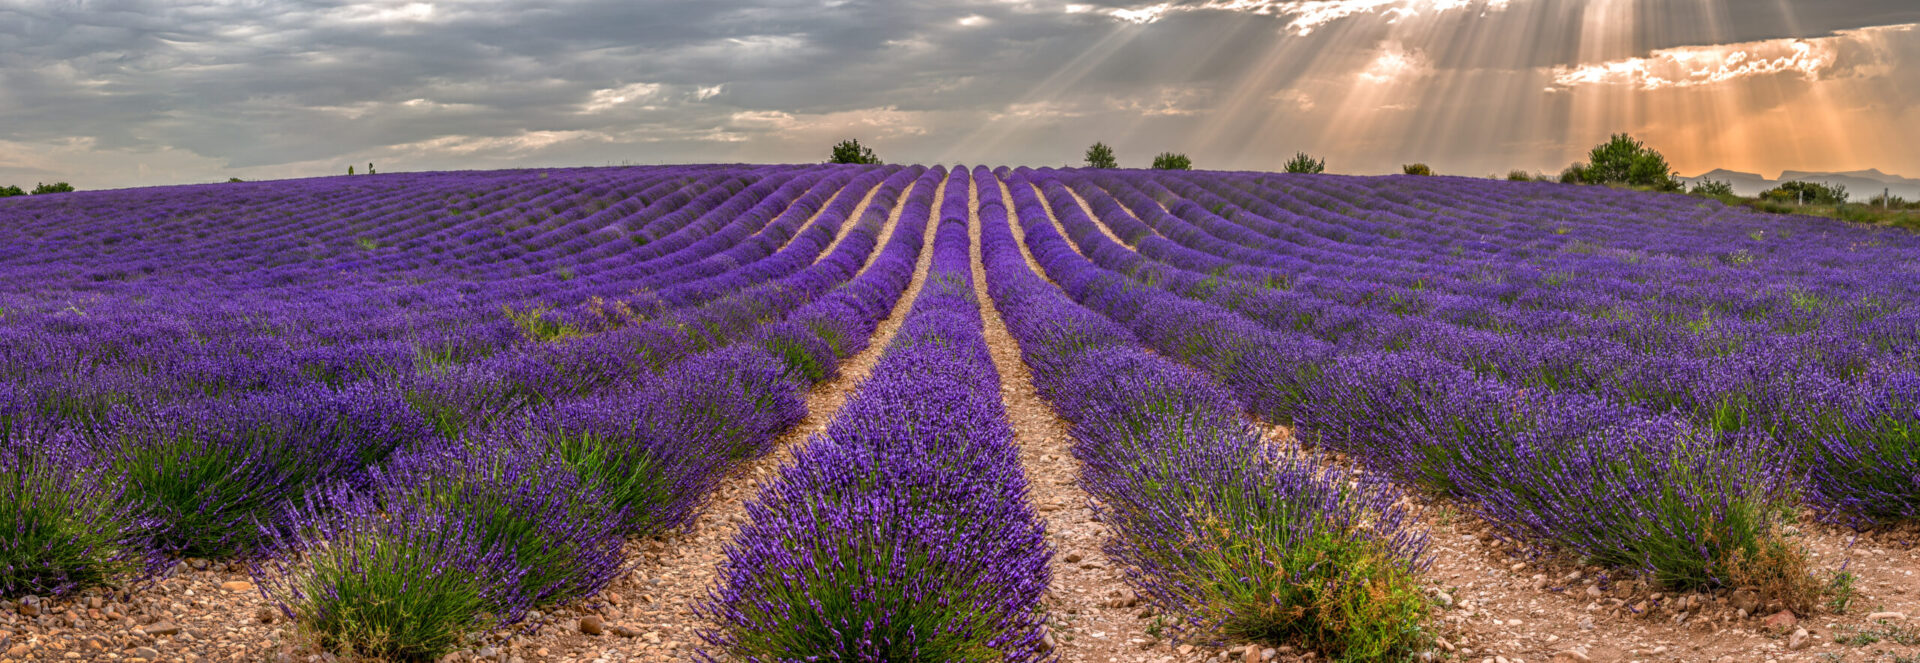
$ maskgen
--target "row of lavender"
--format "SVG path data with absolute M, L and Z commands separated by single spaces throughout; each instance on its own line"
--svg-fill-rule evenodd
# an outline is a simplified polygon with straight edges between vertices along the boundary
M 1622 268 L 1610 259 L 1583 275 L 1560 252 L 1483 261 L 1473 269 L 1560 274 L 1561 287 L 1529 286 L 1509 298 L 1447 292 L 1444 310 L 1414 300 L 1444 287 L 1354 304 L 1317 292 L 1263 293 L 1244 286 L 1226 299 L 1234 309 L 1276 328 L 1294 327 L 1346 348 L 1426 348 L 1441 359 L 1523 389 L 1584 392 L 1660 414 L 1673 413 L 1717 434 L 1773 437 L 1784 452 L 1799 457 L 1812 499 L 1839 517 L 1899 520 L 1917 515 L 1920 487 L 1914 484 L 1913 413 L 1920 403 L 1912 237 L 1804 223 L 1792 255 L 1769 256 L 1751 264 L 1687 268 L 1687 274 Z M 1190 224 L 1141 194 L 1130 183 L 1108 179 L 1153 230 L 1140 227 L 1128 210 L 1109 207 L 1102 218 L 1185 238 L 1178 248 L 1258 258 L 1267 254 L 1215 240 L 1210 245 L 1196 228 L 1234 229 L 1189 201 L 1170 205 L 1196 222 Z M 1621 273 L 1670 284 L 1645 301 L 1611 295 L 1604 314 L 1581 296 L 1553 296 L 1554 291 L 1581 291 L 1589 276 Z M 1671 236 L 1701 233 L 1685 227 L 1652 233 L 1665 225 L 1654 220 L 1637 234 L 1620 233 L 1617 220 L 1605 235 L 1572 239 L 1589 244 L 1652 236 L 1668 252 L 1723 250 L 1731 239 L 1676 242 Z M 1407 275 L 1388 268 L 1348 276 L 1353 287 L 1383 287 L 1384 280 Z M 1734 212 L 1693 226 L 1733 225 L 1732 232 L 1768 220 Z M 1552 218 L 1531 218 L 1535 236 L 1563 237 L 1569 226 Z M 1662 310 L 1698 307 L 1682 324 Z M 1507 232 L 1514 246 L 1530 245 L 1520 231 Z M 1794 234 L 1794 225 L 1752 231 Z M 1744 290 L 1725 287 L 1730 278 L 1746 283 Z M 1172 258 L 1178 251 L 1142 251 Z M 1336 326 L 1301 321 L 1340 320 Z
M 751 519 L 728 549 L 721 583 L 705 610 L 722 628 L 709 635 L 713 656 L 745 661 L 1043 660 L 1041 596 L 1048 590 L 1051 550 L 1027 499 L 1027 488 L 1000 395 L 1000 381 L 985 343 L 979 303 L 974 299 L 969 242 L 970 182 L 968 171 L 956 168 L 947 178 L 927 275 L 910 311 L 869 378 L 823 433 L 809 440 L 747 507 Z
M 1643 571 L 1674 588 L 1754 584 L 1795 561 L 1773 529 L 1793 496 L 1795 449 L 1762 427 L 1726 427 L 1657 402 L 1636 401 L 1606 390 L 1524 380 L 1525 371 L 1477 373 L 1451 353 L 1488 348 L 1439 333 L 1409 334 L 1405 330 L 1440 326 L 1416 312 L 1349 304 L 1288 282 L 1220 277 L 1242 263 L 1205 272 L 1178 269 L 1179 250 L 1201 251 L 1145 233 L 1125 207 L 1086 195 L 1109 228 L 1134 242 L 1140 254 L 1105 237 L 1062 183 L 1075 176 L 1028 172 L 1045 187 L 1051 208 L 1079 249 L 1064 241 L 1049 222 L 1022 218 L 1035 253 L 1069 293 L 1123 322 L 1162 352 L 1207 370 L 1229 384 L 1258 415 L 1299 425 L 1310 438 L 1354 454 L 1382 472 L 1454 495 L 1518 537 L 1616 566 Z M 1850 417 L 1878 428 L 1849 442 L 1856 455 L 1820 457 L 1843 435 L 1817 437 L 1809 466 L 1815 495 L 1848 495 L 1821 501 L 1843 513 L 1879 515 L 1860 494 L 1900 504 L 1913 503 L 1912 407 L 1887 407 L 1902 394 L 1884 381 L 1867 379 L 1824 413 L 1827 422 Z M 1542 338 L 1504 329 L 1494 332 L 1512 357 L 1536 356 L 1587 338 Z M 1188 213 L 1214 213 L 1165 197 L 1141 203 Z M 1528 271 L 1530 262 L 1488 260 L 1471 269 Z M 1875 357 L 1875 370 L 1897 369 L 1907 358 L 1894 354 Z M 1342 305 L 1340 325 L 1319 326 L 1314 316 Z M 1369 256 L 1374 237 L 1360 237 L 1346 251 Z M 1443 265 L 1458 256 L 1439 243 L 1429 247 Z M 1531 288 L 1486 306 L 1524 301 Z M 1200 245 L 1177 227 L 1164 235 Z M 1079 251 L 1106 269 L 1086 271 Z M 1676 392 L 1696 393 L 1706 386 L 1682 384 Z M 1158 212 L 1158 225 L 1170 227 L 1172 214 Z M 1485 317 L 1523 317 L 1521 312 L 1492 312 Z M 1529 220 L 1558 230 L 1551 217 Z M 1220 207 L 1240 221 L 1252 215 Z M 1576 314 L 1556 319 L 1577 328 Z M 1862 474 L 1854 464 L 1882 465 Z M 1807 590 L 1807 578 L 1785 578 Z
M 1150 599 L 1178 617 L 1172 626 L 1185 640 L 1218 640 L 1223 637 L 1299 643 L 1338 660 L 1381 660 L 1414 654 L 1427 644 L 1426 603 L 1413 576 L 1424 565 L 1425 532 L 1416 529 L 1397 492 L 1378 480 L 1331 469 L 1271 445 L 1243 421 L 1241 403 L 1209 377 L 1144 349 L 1129 329 L 1081 305 L 1035 273 L 1013 232 L 1000 183 L 981 187 L 982 253 L 991 295 L 1030 367 L 1039 390 L 1074 427 L 1075 454 L 1083 463 L 1082 486 L 1100 501 L 1100 518 L 1113 529 L 1106 548 Z M 1016 181 L 1014 198 L 1026 216 L 1044 217 L 1024 183 Z
M 812 218 L 792 241 L 689 241 L 653 265 L 662 274 L 683 266 L 731 262 L 739 269 L 687 276 L 659 292 L 694 283 L 713 295 L 680 307 L 654 305 L 659 315 L 553 336 L 525 335 L 482 360 L 389 376 L 377 373 L 335 385 L 324 382 L 169 399 L 143 408 L 117 406 L 104 417 L 63 419 L 43 405 L 50 393 L 8 385 L 4 469 L 14 497 L 0 524 L 23 535 L 0 545 L 5 595 L 54 593 L 151 574 L 181 555 L 254 559 L 261 584 L 329 648 L 377 655 L 428 656 L 460 645 L 474 632 L 512 624 L 532 609 L 589 596 L 624 569 L 621 543 L 683 523 L 728 466 L 759 454 L 799 416 L 798 385 L 830 376 L 839 357 L 857 351 L 910 276 L 937 171 L 926 171 L 885 249 L 872 259 L 895 196 L 921 169 L 820 169 L 768 206 L 784 206 L 774 225 L 788 235 Z M 864 215 L 844 234 L 838 227 L 878 184 Z M 192 310 L 143 313 L 160 321 L 194 316 Z M 759 260 L 740 260 L 740 248 L 761 244 Z

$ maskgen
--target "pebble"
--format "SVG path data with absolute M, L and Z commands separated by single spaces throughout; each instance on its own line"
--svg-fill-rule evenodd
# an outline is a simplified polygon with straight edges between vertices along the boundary
M 254 584 L 244 581 L 229 581 L 221 583 L 221 588 L 230 592 L 248 592 L 254 590 Z
M 1068 563 L 1078 563 L 1083 559 L 1083 555 L 1077 552 L 1073 552 L 1067 554 L 1063 559 Z
M 158 659 L 160 655 L 158 651 L 152 648 L 143 646 L 134 649 L 129 653 L 135 657 L 151 660 Z
M 1891 611 L 1885 612 L 1875 612 L 1868 615 L 1867 618 L 1874 621 L 1883 620 L 1905 620 L 1908 616 L 1903 612 Z
M 597 616 L 590 615 L 582 618 L 579 622 L 579 629 L 583 634 L 596 636 L 601 635 L 605 632 L 603 621 Z
M 148 635 L 161 636 L 168 636 L 177 634 L 181 632 L 181 628 L 177 625 L 166 622 L 160 622 L 140 629 Z
M 622 625 L 616 625 L 609 629 L 614 635 L 625 638 L 631 638 L 640 636 L 641 632 L 636 629 Z
M 279 614 L 274 608 L 263 606 L 256 610 L 255 617 L 260 623 L 273 623 L 277 618 Z
M 1797 623 L 1797 619 L 1791 611 L 1783 610 L 1768 617 L 1764 620 L 1763 625 L 1769 629 L 1785 632 L 1784 631 L 1795 627 Z
M 1788 643 L 1788 650 L 1797 651 L 1805 649 L 1811 645 L 1809 633 L 1803 628 L 1799 628 L 1794 631 L 1790 637 Z

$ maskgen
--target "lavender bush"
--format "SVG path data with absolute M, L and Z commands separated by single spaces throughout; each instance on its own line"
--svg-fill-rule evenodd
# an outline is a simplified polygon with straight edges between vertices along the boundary
M 58 596 L 89 587 L 116 585 L 145 578 L 164 567 L 151 551 L 151 534 L 154 524 L 120 507 L 120 487 L 98 464 L 88 448 L 69 434 L 14 435 L 0 441 L 0 535 L 0 597 Z

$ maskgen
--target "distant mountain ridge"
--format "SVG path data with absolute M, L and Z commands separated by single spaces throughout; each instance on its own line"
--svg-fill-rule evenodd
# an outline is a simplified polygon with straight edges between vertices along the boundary
M 1769 179 L 1760 174 L 1720 169 L 1716 169 L 1697 176 L 1679 178 L 1690 187 L 1701 180 L 1716 180 L 1730 183 L 1738 195 L 1753 196 L 1773 188 L 1786 181 L 1801 181 L 1844 185 L 1852 202 L 1864 202 L 1886 191 L 1908 200 L 1920 200 L 1920 179 L 1888 174 L 1876 169 L 1836 172 L 1801 171 L 1791 170 L 1783 171 L 1777 179 Z

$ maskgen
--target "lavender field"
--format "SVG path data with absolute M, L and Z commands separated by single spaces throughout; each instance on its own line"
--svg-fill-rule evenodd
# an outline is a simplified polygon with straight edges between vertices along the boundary
M 1548 660 L 1577 646 L 1581 657 L 1756 661 L 1849 650 L 1843 634 L 1891 629 L 1919 606 L 1908 539 L 1920 509 L 1920 240 L 1904 230 L 1757 212 L 1695 197 L 1537 182 L 1185 171 L 712 165 L 393 174 L 92 192 L 0 199 L 0 659 L 303 660 L 315 655 L 392 660 L 1024 661 L 1243 660 Z M 1657 639 L 1703 647 L 1648 656 Z

